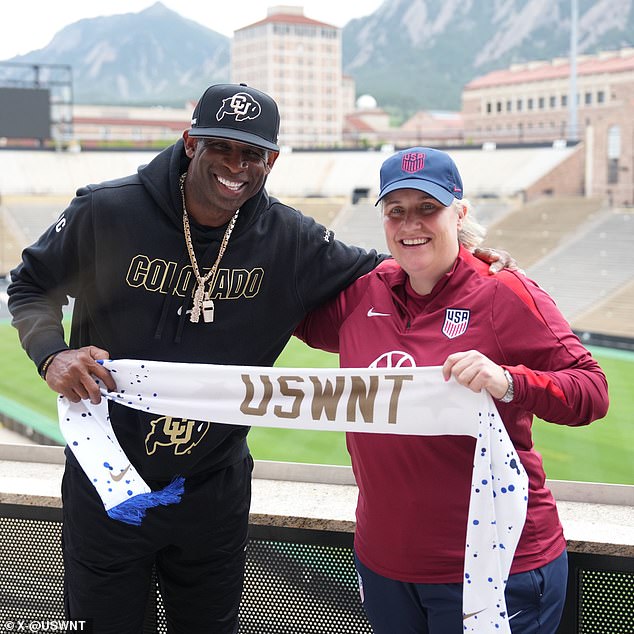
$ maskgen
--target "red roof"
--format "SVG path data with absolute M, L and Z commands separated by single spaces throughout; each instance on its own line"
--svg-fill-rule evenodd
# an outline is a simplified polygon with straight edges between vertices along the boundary
M 440 112 L 438 111 L 419 111 L 402 124 L 401 130 L 416 130 L 423 125 L 428 129 L 461 129 L 465 126 L 461 112 L 447 111 Z
M 344 122 L 344 127 L 350 130 L 354 130 L 358 132 L 372 132 L 377 131 L 368 124 L 368 123 L 359 117 L 354 115 L 346 115 Z
M 236 30 L 236 32 L 266 24 L 296 24 L 311 25 L 320 27 L 335 28 L 339 28 L 333 25 L 311 19 L 303 15 L 278 13 L 280 14 L 269 15 L 264 19 Z
M 567 78 L 570 73 L 570 63 L 566 62 L 555 65 L 551 62 L 544 62 L 532 68 L 522 66 L 512 69 L 498 70 L 476 78 L 465 86 L 465 90 L 470 90 L 503 85 L 536 82 L 551 79 L 558 79 Z M 577 75 L 588 75 L 624 72 L 634 70 L 634 55 L 622 56 L 615 56 L 603 58 L 594 57 L 587 59 L 579 60 L 577 64 Z

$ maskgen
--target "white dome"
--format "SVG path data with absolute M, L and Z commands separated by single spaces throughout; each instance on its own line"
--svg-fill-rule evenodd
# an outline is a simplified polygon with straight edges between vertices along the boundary
M 358 97 L 356 101 L 356 105 L 357 109 L 364 110 L 369 110 L 377 108 L 377 103 L 376 99 L 372 96 L 368 94 L 365 94 Z

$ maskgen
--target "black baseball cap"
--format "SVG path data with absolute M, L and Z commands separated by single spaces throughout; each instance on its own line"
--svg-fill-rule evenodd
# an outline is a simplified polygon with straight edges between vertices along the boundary
M 189 137 L 214 137 L 234 140 L 265 149 L 279 152 L 277 143 L 280 121 L 279 111 L 276 103 L 267 93 L 242 84 L 215 84 L 206 89 L 194 109 Z

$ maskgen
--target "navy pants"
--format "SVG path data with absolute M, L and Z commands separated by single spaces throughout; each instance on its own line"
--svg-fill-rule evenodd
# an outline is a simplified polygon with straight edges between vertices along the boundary
M 355 554 L 355 563 L 359 579 L 362 604 L 375 634 L 458 634 L 463 632 L 462 611 L 462 584 L 418 584 L 395 581 L 374 573 L 360 562 Z M 510 626 L 513 634 L 554 634 L 559 624 L 565 601 L 568 567 L 566 550 L 559 557 L 543 567 L 527 572 L 510 575 L 505 593 Z
M 66 617 L 73 620 L 91 620 L 94 634 L 140 634 L 150 591 L 152 567 L 156 567 L 170 634 L 191 634 L 196 631 L 211 634 L 236 634 L 238 626 L 238 613 L 243 584 L 253 461 L 250 456 L 243 461 L 211 473 L 186 479 L 184 492 L 180 504 L 150 509 L 141 526 L 131 526 L 108 517 L 94 488 L 81 470 L 67 464 L 62 486 L 64 520 L 62 538 L 65 571 L 64 594 Z

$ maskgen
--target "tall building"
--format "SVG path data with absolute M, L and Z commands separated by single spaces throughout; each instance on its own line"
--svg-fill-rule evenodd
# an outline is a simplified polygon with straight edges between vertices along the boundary
M 634 205 L 634 47 L 577 58 L 577 130 L 569 131 L 569 109 L 570 63 L 565 58 L 514 65 L 507 69 L 494 71 L 471 81 L 464 87 L 462 97 L 465 141 L 480 144 L 488 142 L 507 143 L 547 142 L 575 138 L 583 142 L 585 155 L 586 194 L 605 196 L 612 203 L 618 205 Z
M 281 117 L 280 145 L 294 147 L 335 147 L 341 144 L 344 108 L 344 81 L 342 73 L 341 29 L 306 17 L 301 6 L 277 6 L 269 8 L 267 18 L 235 31 L 232 44 L 231 67 L 232 82 L 244 82 L 273 96 L 279 105 Z

